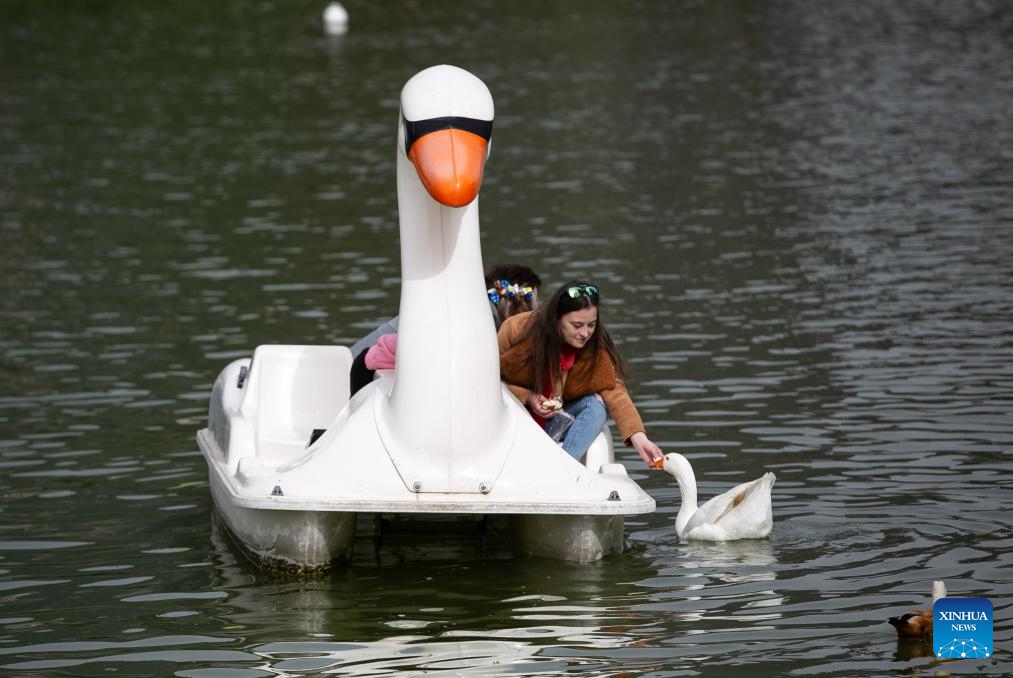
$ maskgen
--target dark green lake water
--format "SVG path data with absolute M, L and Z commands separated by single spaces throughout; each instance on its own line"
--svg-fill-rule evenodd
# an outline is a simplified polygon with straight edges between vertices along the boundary
M 184 676 L 192 678 L 334 675 L 727 676 L 746 667 L 754 676 L 1008 675 L 1013 585 L 1013 98 L 1013 10 L 1005 2 L 349 2 L 349 33 L 328 37 L 320 24 L 324 2 L 0 1 L 0 673 L 15 676 Z M 603 290 L 603 315 L 633 368 L 631 390 L 654 440 L 694 461 L 704 498 L 770 469 L 778 473 L 770 541 L 706 545 L 679 542 L 672 527 L 680 496 L 669 476 L 647 472 L 627 450 L 620 458 L 659 505 L 656 513 L 627 520 L 628 552 L 586 567 L 509 555 L 472 539 L 416 535 L 356 549 L 354 561 L 325 578 L 300 582 L 259 573 L 238 557 L 213 519 L 205 466 L 193 436 L 204 425 L 211 384 L 223 365 L 263 343 L 350 343 L 397 310 L 400 280 L 393 151 L 400 87 L 415 72 L 439 62 L 466 67 L 489 84 L 497 109 L 492 154 L 481 199 L 484 259 L 528 261 L 553 286 L 576 275 L 593 278 Z M 934 665 L 926 647 L 898 643 L 885 618 L 928 604 L 931 580 L 943 578 L 954 596 L 987 597 L 995 604 L 996 656 Z

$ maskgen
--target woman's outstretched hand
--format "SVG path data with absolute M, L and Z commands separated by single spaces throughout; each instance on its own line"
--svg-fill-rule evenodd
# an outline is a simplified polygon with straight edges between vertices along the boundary
M 630 444 L 638 453 L 645 464 L 652 468 L 658 468 L 663 459 L 664 455 L 661 449 L 647 437 L 645 433 L 641 431 L 633 434 L 629 440 Z
M 552 417 L 559 409 L 558 400 L 553 400 L 546 398 L 543 394 L 532 393 L 527 399 L 526 403 L 529 409 L 536 415 L 544 419 Z

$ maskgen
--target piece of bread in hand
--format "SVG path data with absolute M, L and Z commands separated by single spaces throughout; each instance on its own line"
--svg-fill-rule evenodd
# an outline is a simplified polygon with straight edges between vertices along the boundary
M 561 399 L 557 398 L 548 399 L 543 402 L 543 407 L 549 410 L 553 411 L 557 411 L 563 407 L 563 403 Z

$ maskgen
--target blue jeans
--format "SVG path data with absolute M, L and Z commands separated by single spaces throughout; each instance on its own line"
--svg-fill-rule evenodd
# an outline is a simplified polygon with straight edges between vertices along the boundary
M 583 457 L 594 440 L 604 427 L 607 419 L 607 410 L 603 402 L 595 393 L 565 403 L 563 410 L 574 416 L 574 421 L 565 435 L 562 442 L 562 446 L 565 451 L 578 461 Z M 545 422 L 545 429 L 551 436 L 554 423 L 563 418 L 551 417 Z

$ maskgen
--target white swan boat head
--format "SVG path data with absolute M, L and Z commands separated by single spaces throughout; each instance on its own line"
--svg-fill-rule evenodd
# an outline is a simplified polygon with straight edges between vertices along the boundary
M 601 435 L 583 465 L 570 458 L 537 425 L 501 383 L 495 330 L 486 299 L 479 232 L 478 198 L 490 148 L 494 106 L 488 88 L 477 77 L 459 68 L 445 65 L 426 68 L 408 81 L 402 91 L 396 150 L 402 274 L 397 365 L 349 399 L 350 350 L 342 346 L 268 345 L 257 347 L 252 359 L 235 360 L 220 373 L 210 397 L 208 426 L 196 436 L 208 464 L 212 493 L 219 515 L 254 560 L 300 568 L 322 568 L 351 551 L 357 514 L 433 514 L 508 515 L 520 551 L 549 557 L 586 561 L 623 549 L 623 516 L 654 511 L 655 503 L 614 460 L 610 435 Z

